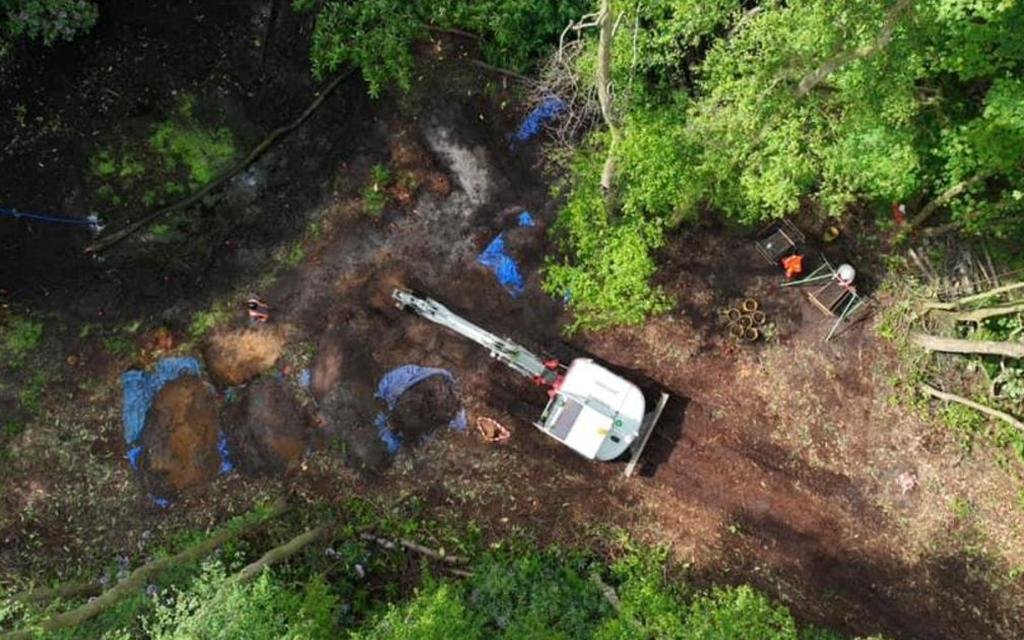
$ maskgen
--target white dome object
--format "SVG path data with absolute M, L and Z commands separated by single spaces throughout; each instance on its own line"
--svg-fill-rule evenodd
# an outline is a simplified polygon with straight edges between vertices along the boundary
M 854 268 L 851 264 L 844 263 L 839 266 L 837 270 L 837 278 L 843 283 L 848 285 L 853 283 L 856 273 Z

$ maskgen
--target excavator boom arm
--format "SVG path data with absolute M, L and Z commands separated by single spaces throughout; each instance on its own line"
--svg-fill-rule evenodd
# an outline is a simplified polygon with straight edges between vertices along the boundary
M 411 311 L 424 318 L 447 328 L 480 345 L 489 351 L 491 355 L 522 375 L 535 380 L 546 380 L 551 377 L 552 371 L 543 360 L 522 346 L 510 340 L 495 335 L 461 317 L 434 299 L 417 296 L 410 291 L 395 289 L 392 295 L 399 308 Z

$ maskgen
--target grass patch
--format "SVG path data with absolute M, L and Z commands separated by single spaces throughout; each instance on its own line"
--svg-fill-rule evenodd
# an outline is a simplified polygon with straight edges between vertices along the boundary
M 105 350 L 116 358 L 121 359 L 130 357 L 135 354 L 137 349 L 134 340 L 129 337 L 122 335 L 114 335 L 103 338 L 103 343 Z
M 211 181 L 237 157 L 237 151 L 232 133 L 226 127 L 214 128 L 201 123 L 195 112 L 196 102 L 193 96 L 185 95 L 166 119 L 155 124 L 149 134 L 141 139 L 127 140 L 98 149 L 89 160 L 89 171 L 95 182 L 94 193 L 103 205 L 115 208 L 134 203 L 151 208 L 180 197 Z
M 19 393 L 19 404 L 22 410 L 29 414 L 35 414 L 40 409 L 44 391 L 47 383 L 47 376 L 41 371 L 36 371 L 22 387 Z
M 301 239 L 288 246 L 282 248 L 278 254 L 278 261 L 281 266 L 288 268 L 296 267 L 301 263 L 306 256 L 306 252 Z
M 387 202 L 386 190 L 390 184 L 392 177 L 387 167 L 382 164 L 377 164 L 371 168 L 369 180 L 363 191 L 362 199 L 364 211 L 368 214 L 375 217 L 379 215 L 383 210 Z
M 0 351 L 10 365 L 17 367 L 22 364 L 26 356 L 38 346 L 42 338 L 43 330 L 43 323 L 28 318 L 16 315 L 10 315 L 3 327 L 3 334 L 0 340 Z
M 162 160 L 167 171 L 185 169 L 192 187 L 195 188 L 210 182 L 219 172 L 227 167 L 237 153 L 229 130 L 222 128 L 212 131 L 203 130 L 190 123 L 168 121 L 158 125 L 149 141 L 152 149 Z
M 224 303 L 218 303 L 209 309 L 197 311 L 193 316 L 188 328 L 187 333 L 190 339 L 195 341 L 201 340 L 207 333 L 218 325 L 228 320 L 230 316 L 231 310 L 228 304 Z

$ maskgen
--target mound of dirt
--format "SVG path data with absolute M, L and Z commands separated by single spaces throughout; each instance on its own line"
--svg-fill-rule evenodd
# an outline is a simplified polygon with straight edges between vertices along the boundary
M 216 331 L 208 338 L 204 350 L 204 358 L 211 375 L 219 385 L 237 386 L 250 380 L 273 366 L 281 355 L 286 339 L 278 327 L 259 326 L 254 328 Z
M 327 436 L 341 445 L 347 463 L 355 468 L 377 470 L 385 467 L 389 459 L 385 445 L 380 439 L 373 421 L 379 410 L 372 386 L 346 381 L 332 388 L 320 405 L 321 412 L 327 423 L 325 429 Z
M 313 395 L 319 402 L 329 394 L 331 389 L 340 382 L 342 374 L 343 357 L 342 343 L 337 329 L 326 333 L 321 340 L 318 350 L 311 366 L 310 388 Z
M 423 380 L 406 391 L 401 397 L 389 417 L 389 422 L 392 429 L 403 436 L 407 444 L 414 444 L 436 429 L 446 425 L 457 415 L 460 405 L 451 382 L 443 376 L 436 375 Z
M 281 473 L 297 465 L 306 453 L 312 437 L 308 418 L 291 392 L 280 381 L 268 379 L 249 386 L 241 392 L 240 398 L 227 409 L 225 417 L 225 433 L 232 462 L 243 472 L 253 474 Z
M 139 464 L 144 486 L 155 496 L 168 497 L 188 488 L 202 484 L 213 478 L 219 469 L 220 461 L 217 449 L 218 427 L 218 410 L 217 399 L 213 389 L 197 377 L 183 376 L 169 383 L 158 392 L 148 413 L 140 441 L 143 451 Z

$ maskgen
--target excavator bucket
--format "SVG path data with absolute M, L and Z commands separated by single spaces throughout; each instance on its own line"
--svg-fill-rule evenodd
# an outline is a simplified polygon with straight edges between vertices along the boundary
M 643 423 L 636 439 L 630 447 L 630 458 L 625 469 L 624 475 L 629 478 L 635 471 L 646 445 L 658 422 L 667 403 L 669 396 L 667 393 L 662 392 L 653 410 L 645 415 Z

